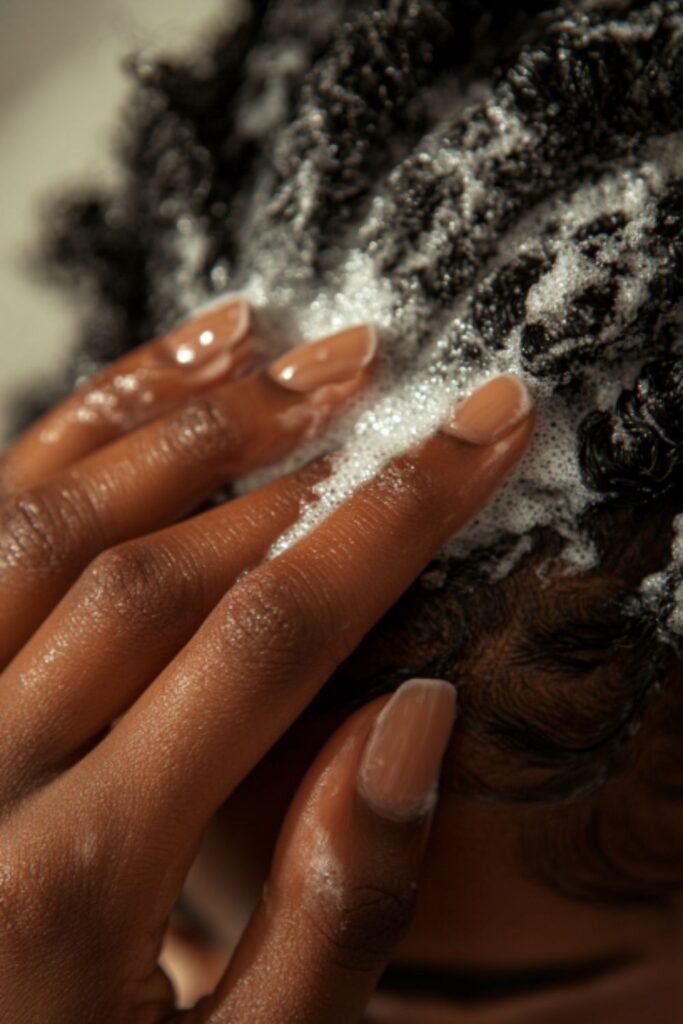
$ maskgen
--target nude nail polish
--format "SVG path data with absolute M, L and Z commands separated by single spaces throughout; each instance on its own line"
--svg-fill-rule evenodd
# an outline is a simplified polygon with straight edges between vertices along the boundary
M 178 366 L 192 372 L 223 372 L 222 367 L 227 369 L 233 360 L 234 350 L 248 333 L 250 325 L 250 306 L 243 297 L 236 297 L 189 318 L 159 343 L 161 352 Z
M 435 804 L 441 763 L 453 728 L 456 706 L 456 694 L 454 686 L 442 680 L 412 679 L 401 686 L 379 714 L 363 753 L 358 776 L 358 792 L 376 813 L 393 820 L 412 820 L 428 814 Z
M 489 381 L 481 386 L 457 406 L 452 416 L 442 427 L 443 431 L 464 441 L 477 445 L 490 445 L 512 431 L 531 410 L 532 400 L 526 387 L 519 378 L 511 374 L 504 374 Z
M 344 382 L 358 375 L 374 358 L 377 348 L 377 336 L 374 327 L 368 324 L 361 324 L 295 347 L 270 365 L 267 372 L 273 380 L 288 390 L 303 393 L 311 392 L 323 386 Z

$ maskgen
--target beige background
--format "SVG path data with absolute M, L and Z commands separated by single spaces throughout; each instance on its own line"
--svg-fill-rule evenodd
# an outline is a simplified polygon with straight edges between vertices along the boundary
M 192 43 L 220 15 L 235 5 L 229 0 L 29 0 L 0 0 L 0 369 L 0 433 L 6 429 L 6 397 L 21 383 L 33 380 L 53 366 L 71 336 L 73 314 L 59 296 L 28 280 L 21 264 L 34 236 L 39 198 L 62 184 L 113 174 L 107 152 L 116 113 L 128 87 L 119 65 L 123 55 L 137 49 L 181 48 Z

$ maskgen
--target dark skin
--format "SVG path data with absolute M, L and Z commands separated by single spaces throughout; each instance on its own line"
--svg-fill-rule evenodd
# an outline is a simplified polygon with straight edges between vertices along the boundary
M 483 504 L 522 455 L 533 428 L 532 417 L 511 409 L 507 430 L 475 445 L 440 431 L 355 494 L 309 536 L 274 560 L 259 563 L 327 467 L 318 464 L 214 510 L 186 518 L 216 487 L 281 456 L 324 423 L 367 379 L 371 366 L 302 392 L 279 385 L 268 368 L 245 372 L 248 356 L 225 367 L 220 382 L 176 367 L 150 402 L 129 404 L 122 419 L 78 417 L 118 379 L 158 364 L 158 341 L 112 368 L 20 438 L 3 456 L 0 527 L 2 698 L 0 796 L 4 824 L 0 882 L 1 1018 L 17 1022 L 193 1022 L 345 1024 L 362 1016 L 378 978 L 407 924 L 432 817 L 429 777 L 423 778 L 424 801 L 399 777 L 390 798 L 361 775 L 386 697 L 356 712 L 328 741 L 292 803 L 261 904 L 212 995 L 184 1015 L 158 962 L 167 921 L 212 816 L 303 712 L 324 682 L 455 531 Z M 338 873 L 338 886 L 310 885 L 312 838 L 333 837 L 327 859 Z M 243 345 L 259 347 L 247 329 Z
M 397 1024 L 456 1024 L 473 1021 L 485 1024 L 526 1024 L 527 1020 L 555 1024 L 583 1019 L 598 1024 L 641 1024 L 645 1021 L 677 1024 L 683 989 L 680 967 L 683 956 L 683 903 L 676 895 L 663 904 L 620 906 L 570 899 L 529 875 L 519 838 L 546 825 L 548 810 L 478 804 L 455 794 L 448 785 L 458 765 L 457 729 L 444 768 L 444 781 L 421 879 L 416 916 L 394 955 L 392 970 L 369 1006 L 367 1020 Z M 226 804 L 215 821 L 188 882 L 187 899 L 218 941 L 192 943 L 175 936 L 167 952 L 189 994 L 210 983 L 222 960 L 258 897 L 282 815 L 305 770 L 303 765 L 333 727 L 326 720 L 309 718 L 291 731 Z M 617 805 L 633 804 L 638 790 L 628 775 L 609 784 L 608 793 Z M 672 811 L 653 802 L 650 827 L 653 838 L 669 826 Z
M 62 433 L 68 444 L 41 444 L 40 436 L 65 419 L 63 407 L 19 441 L 5 456 L 4 582 L 3 771 L 2 935 L 2 1016 L 15 1021 L 168 1021 L 182 1014 L 157 963 L 167 919 L 200 843 L 203 850 L 188 879 L 191 899 L 238 949 L 227 969 L 223 954 L 198 951 L 170 936 L 161 960 L 184 994 L 214 993 L 183 1020 L 198 1021 L 375 1021 L 389 1024 L 474 1021 L 490 1024 L 587 1020 L 607 1024 L 676 1024 L 683 925 L 679 905 L 618 909 L 571 901 L 528 877 L 519 856 L 520 809 L 475 805 L 444 788 L 423 865 L 430 815 L 396 824 L 358 800 L 356 771 L 383 697 L 341 723 L 299 717 L 319 685 L 347 652 L 417 574 L 446 535 L 490 492 L 522 451 L 532 425 L 527 420 L 498 446 L 472 446 L 441 434 L 401 461 L 402 495 L 376 480 L 286 558 L 234 582 L 296 515 L 299 501 L 327 468 L 315 466 L 211 512 L 165 526 L 231 474 L 280 455 L 312 418 L 317 422 L 364 382 L 366 374 L 312 399 L 283 393 L 260 371 L 244 375 L 246 354 L 218 385 L 181 377 L 137 423 Z M 339 903 L 312 882 L 311 850 L 320 827 L 329 835 L 352 895 Z M 197 393 L 208 395 L 217 414 L 232 416 L 231 448 L 186 433 L 198 415 Z M 77 526 L 50 549 L 49 523 L 89 488 L 104 498 L 97 522 L 70 513 L 64 523 Z M 304 662 L 286 634 L 298 626 L 304 597 L 306 630 L 346 620 L 347 632 L 307 646 Z M 223 642 L 224 629 L 255 607 L 266 620 L 255 644 L 243 630 L 238 644 Z M 358 923 L 357 893 L 368 889 L 385 894 Z M 375 996 L 371 993 L 389 957 L 398 965 Z M 343 573 L 337 562 L 350 537 L 359 538 Z M 236 451 L 241 408 L 252 432 Z M 417 913 L 407 928 L 412 890 L 421 875 Z M 151 356 L 149 348 L 129 357 L 126 373 Z M 316 590 L 292 590 L 293 583 L 314 577 Z M 457 771 L 457 730 L 446 773 Z M 186 437 L 178 447 L 163 440 L 178 437 L 179 421 Z M 398 544 L 407 556 L 402 564 L 391 556 Z M 368 582 L 367 565 L 383 568 Z M 111 733 L 106 726 L 130 708 Z M 278 852 L 267 867 L 278 830 Z M 530 812 L 523 827 L 539 826 Z M 321 782 L 333 777 L 333 795 Z M 148 457 L 169 450 L 169 460 Z

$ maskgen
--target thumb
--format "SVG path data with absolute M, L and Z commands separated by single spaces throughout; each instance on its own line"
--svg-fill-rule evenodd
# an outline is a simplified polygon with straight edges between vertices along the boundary
M 359 1019 L 394 948 L 412 919 L 418 878 L 432 816 L 441 761 L 451 733 L 455 710 L 455 689 L 440 680 L 412 680 L 403 684 L 389 700 L 375 701 L 350 718 L 329 741 L 306 776 L 285 820 L 263 899 L 217 992 L 203 1005 L 201 1020 L 207 1024 L 349 1024 Z

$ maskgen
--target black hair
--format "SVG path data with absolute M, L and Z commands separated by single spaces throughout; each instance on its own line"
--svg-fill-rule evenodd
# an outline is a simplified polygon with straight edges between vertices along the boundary
M 561 312 L 539 319 L 528 312 L 529 290 L 556 265 L 567 230 L 551 198 L 569 204 L 582 186 L 624 169 L 638 176 L 649 151 L 683 130 L 683 10 L 680 0 L 585 0 L 559 3 L 458 0 L 323 0 L 303 5 L 293 0 L 253 0 L 238 27 L 214 39 L 200 60 L 132 58 L 126 67 L 136 81 L 120 142 L 122 181 L 116 189 L 68 197 L 51 214 L 44 264 L 52 276 L 75 286 L 88 312 L 63 385 L 64 389 L 185 315 L 193 303 L 242 284 L 255 263 L 253 240 L 282 253 L 281 274 L 290 262 L 302 291 L 331 274 L 351 248 L 361 247 L 394 290 L 396 323 L 425 341 L 465 296 L 468 331 L 446 331 L 452 359 L 484 360 L 512 330 L 519 332 L 522 367 L 546 386 L 577 394 L 590 367 L 644 355 L 639 375 L 611 407 L 588 412 L 577 437 L 580 467 L 600 509 L 587 512 L 585 526 L 602 550 L 597 597 L 594 579 L 564 578 L 554 599 L 541 586 L 521 592 L 517 574 L 497 586 L 479 576 L 475 565 L 452 565 L 436 596 L 423 581 L 412 588 L 348 665 L 364 665 L 355 692 L 364 699 L 412 674 L 443 674 L 460 681 L 463 698 L 460 787 L 482 799 L 594 807 L 585 797 L 622 769 L 634 747 L 632 738 L 671 667 L 681 636 L 671 627 L 682 571 L 673 561 L 646 598 L 638 588 L 643 576 L 667 564 L 672 522 L 683 495 L 683 351 L 680 328 L 683 257 L 683 178 L 679 160 L 649 196 L 652 216 L 639 230 L 637 246 L 652 270 L 643 287 L 628 210 L 586 217 L 572 227 L 570 244 L 600 272 L 578 283 Z M 318 706 L 353 703 L 348 666 L 326 688 Z M 499 127 L 491 109 L 524 133 L 524 146 L 496 146 Z M 552 531 L 538 531 L 530 563 L 538 572 L 553 551 Z M 433 157 L 437 152 L 467 154 L 477 194 L 457 161 L 444 170 Z M 198 239 L 190 275 L 178 243 L 185 232 Z M 509 666 L 495 685 L 479 686 L 483 673 L 501 676 L 500 663 Z M 35 417 L 41 403 L 27 400 L 19 419 Z M 650 883 L 631 879 L 622 890 L 637 895 Z M 388 655 L 381 637 L 403 635 Z M 631 298 L 627 317 L 619 304 L 626 287 Z M 382 204 L 372 206 L 378 180 L 382 182 Z M 522 230 L 524 244 L 501 245 Z M 485 81 L 488 101 L 475 102 Z M 598 891 L 586 882 L 576 892 Z M 531 626 L 520 623 L 520 604 Z M 446 94 L 455 109 L 443 112 Z M 532 671 L 538 684 L 523 684 Z

